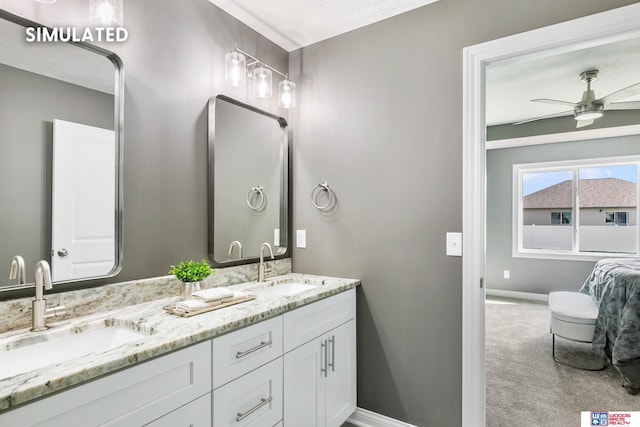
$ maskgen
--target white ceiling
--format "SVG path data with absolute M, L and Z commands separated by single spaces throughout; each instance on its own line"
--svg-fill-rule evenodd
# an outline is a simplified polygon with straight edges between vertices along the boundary
M 579 101 L 587 85 L 578 77 L 581 72 L 594 68 L 600 71 L 598 78 L 591 84 L 597 99 L 640 81 L 640 38 L 636 38 L 577 49 L 573 48 L 554 52 L 548 51 L 520 57 L 512 60 L 491 64 L 486 70 L 486 124 L 491 125 L 510 123 L 569 110 L 566 106 L 531 102 L 530 99 L 547 98 L 575 102 Z M 640 95 L 625 99 L 624 101 L 640 101 Z
M 437 1 L 438 0 L 268 0 L 209 0 L 214 4 L 288 51 L 292 51 L 373 23 Z

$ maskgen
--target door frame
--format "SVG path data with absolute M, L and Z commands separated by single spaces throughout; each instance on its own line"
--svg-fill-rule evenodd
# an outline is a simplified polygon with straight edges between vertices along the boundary
M 485 277 L 486 189 L 486 151 L 484 109 L 485 83 L 485 67 L 493 62 L 509 60 L 525 54 L 546 55 L 551 49 L 555 52 L 575 50 L 577 46 L 582 48 L 633 37 L 640 37 L 640 3 L 619 8 L 499 39 L 468 47 L 463 49 L 463 236 L 462 309 L 463 313 L 462 324 L 462 425 L 486 425 L 485 404 L 485 341 L 484 311 L 485 291 L 483 282 Z

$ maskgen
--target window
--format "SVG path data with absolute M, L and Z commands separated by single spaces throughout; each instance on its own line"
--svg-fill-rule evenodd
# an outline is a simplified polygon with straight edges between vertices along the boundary
M 606 212 L 605 217 L 605 223 L 609 225 L 627 225 L 628 212 Z
M 551 224 L 555 224 L 558 225 L 560 224 L 565 225 L 570 225 L 571 223 L 571 213 L 572 212 L 569 211 L 565 212 L 551 212 Z
M 638 212 L 638 176 L 640 169 L 640 156 L 514 165 L 513 255 L 520 257 L 579 259 L 596 259 L 608 256 L 639 255 Z

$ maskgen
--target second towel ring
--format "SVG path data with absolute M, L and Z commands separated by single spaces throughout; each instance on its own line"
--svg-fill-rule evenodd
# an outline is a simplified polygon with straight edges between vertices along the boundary
M 320 210 L 324 210 L 330 207 L 333 201 L 334 193 L 330 188 L 327 182 L 323 182 L 318 184 L 312 189 L 311 196 L 311 201 L 314 207 Z M 328 193 L 329 197 L 328 202 L 324 205 L 318 205 L 317 198 L 320 193 L 320 191 L 324 191 Z
M 261 210 L 265 204 L 266 198 L 264 194 L 262 186 L 252 187 L 247 194 L 247 203 L 250 208 L 255 211 Z M 260 196 L 259 201 L 260 202 L 255 205 L 251 203 L 255 195 Z

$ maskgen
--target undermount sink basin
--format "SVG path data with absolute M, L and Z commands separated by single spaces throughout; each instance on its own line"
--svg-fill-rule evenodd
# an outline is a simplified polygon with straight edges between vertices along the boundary
M 270 295 L 285 296 L 294 296 L 309 290 L 316 289 L 324 284 L 323 281 L 310 279 L 294 278 L 289 277 L 284 279 L 278 279 L 271 281 L 269 281 L 254 288 L 251 290 L 258 293 Z
M 18 336 L 0 340 L 0 379 L 6 378 L 23 373 L 91 354 L 104 352 L 125 344 L 136 341 L 148 336 L 148 333 L 136 331 L 126 326 L 118 325 L 110 325 L 102 322 L 85 327 L 80 331 L 76 328 L 54 329 L 40 333 L 26 332 Z
M 299 283 L 285 283 L 281 284 L 277 284 L 259 289 L 261 293 L 273 294 L 283 296 L 290 296 L 298 294 L 317 287 L 316 285 L 307 284 Z

